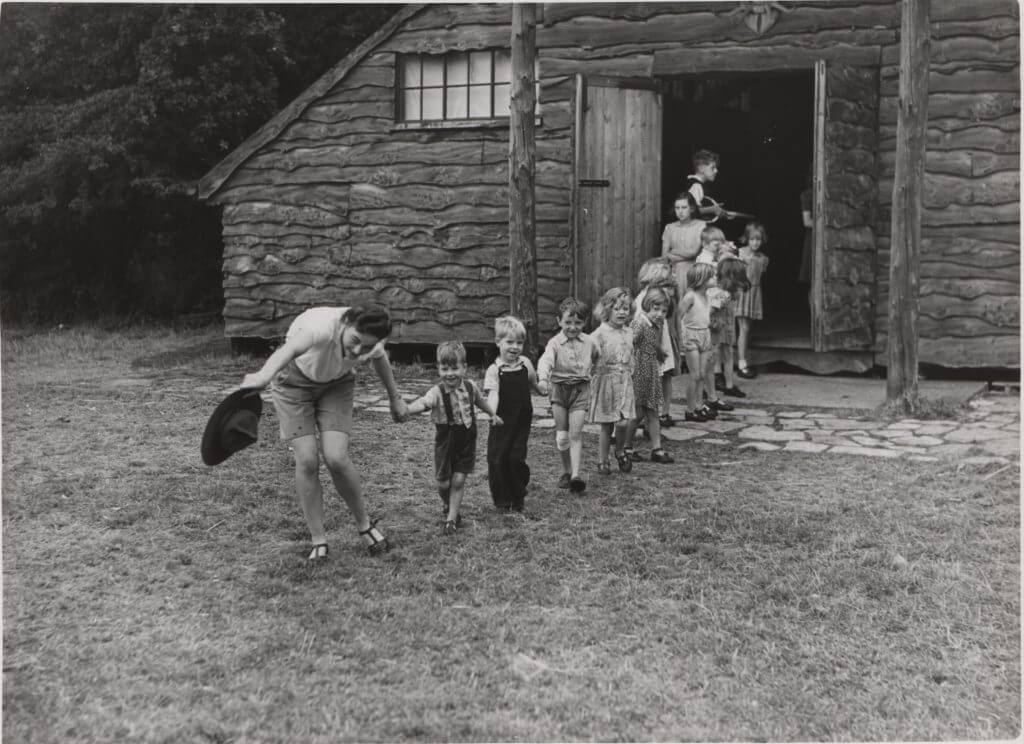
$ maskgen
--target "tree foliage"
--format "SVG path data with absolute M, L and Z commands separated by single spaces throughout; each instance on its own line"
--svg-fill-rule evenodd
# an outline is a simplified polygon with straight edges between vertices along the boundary
M 193 196 L 196 180 L 396 11 L 395 6 L 78 4 L 4 4 L 0 18 L 0 294 L 4 318 L 16 320 L 63 319 L 112 314 L 159 317 L 218 309 L 221 301 L 221 243 L 218 211 L 197 202 Z

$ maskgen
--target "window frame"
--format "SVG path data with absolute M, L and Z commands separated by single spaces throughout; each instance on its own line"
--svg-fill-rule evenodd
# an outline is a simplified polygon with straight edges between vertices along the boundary
M 396 53 L 394 65 L 395 74 L 394 97 L 394 119 L 392 130 L 424 129 L 502 128 L 509 125 L 510 118 L 509 114 L 495 115 L 495 91 L 498 86 L 508 86 L 511 94 L 511 49 L 507 47 L 487 47 L 475 49 L 456 49 L 434 54 L 425 52 Z M 481 52 L 490 52 L 490 80 L 485 83 L 471 83 L 471 54 Z M 467 117 L 447 118 L 449 91 L 454 87 L 464 87 L 466 91 L 466 109 Z M 472 89 L 486 87 L 489 95 L 489 116 L 468 117 Z M 423 90 L 440 90 L 442 118 L 423 119 Z M 450 87 L 448 83 L 448 70 L 450 56 L 466 54 L 466 81 Z M 442 79 L 440 85 L 423 86 L 423 64 L 427 58 L 435 58 L 441 61 Z M 420 118 L 405 120 L 405 91 L 419 90 Z M 509 56 L 509 81 L 495 81 L 496 57 L 499 52 L 507 52 Z M 412 59 L 419 60 L 418 85 L 406 87 L 404 83 L 405 62 Z M 535 110 L 539 115 L 540 103 L 540 78 L 536 75 Z M 538 114 L 535 119 L 537 126 L 542 123 Z M 539 64 L 535 63 L 535 70 L 539 70 Z

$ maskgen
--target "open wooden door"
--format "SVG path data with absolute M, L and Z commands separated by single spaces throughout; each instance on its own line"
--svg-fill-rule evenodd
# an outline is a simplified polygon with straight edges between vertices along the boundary
M 814 351 L 871 348 L 874 332 L 876 278 L 877 142 L 879 99 L 878 70 L 820 61 L 815 66 L 814 258 L 812 292 L 812 338 Z
M 574 214 L 574 295 L 593 305 L 607 289 L 617 286 L 635 288 L 638 269 L 646 259 L 660 254 L 660 208 L 662 129 L 662 100 L 654 80 L 617 78 L 578 75 L 576 90 L 576 176 L 573 188 Z

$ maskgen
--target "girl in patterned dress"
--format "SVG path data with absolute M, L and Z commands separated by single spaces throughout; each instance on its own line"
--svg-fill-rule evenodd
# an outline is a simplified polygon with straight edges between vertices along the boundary
M 633 451 L 633 441 L 638 424 L 645 420 L 652 447 L 651 462 L 670 463 L 674 461 L 663 449 L 661 443 L 659 414 L 663 403 L 663 394 L 661 366 L 666 354 L 663 345 L 662 334 L 670 304 L 668 292 L 664 288 L 653 286 L 647 288 L 642 301 L 640 311 L 635 314 L 630 326 L 634 336 L 634 369 L 632 375 L 637 415 L 628 425 L 626 454 L 634 461 L 643 461 L 642 457 Z
M 659 420 L 662 428 L 670 427 L 675 424 L 670 408 L 674 376 L 679 373 L 681 357 L 679 353 L 677 333 L 678 325 L 677 310 L 679 295 L 673 272 L 671 261 L 664 257 L 648 259 L 641 266 L 638 273 L 639 289 L 633 303 L 635 313 L 641 312 L 645 295 L 649 287 L 659 287 L 665 292 L 669 302 L 662 331 L 662 348 L 664 352 L 661 363 L 661 381 L 663 393 L 663 410 Z
M 761 283 L 769 262 L 768 257 L 762 252 L 767 243 L 767 235 L 764 226 L 757 222 L 747 224 L 742 241 L 743 245 L 738 257 L 746 263 L 748 279 L 750 283 L 750 289 L 738 293 L 736 314 L 739 328 L 738 339 L 738 375 L 746 379 L 753 379 L 756 375 L 747 365 L 747 355 L 750 333 L 754 321 L 763 319 L 763 306 Z
M 596 346 L 598 358 L 591 381 L 591 396 L 588 420 L 600 424 L 598 473 L 610 475 L 611 467 L 608 457 L 613 430 L 615 434 L 615 455 L 620 472 L 631 472 L 633 460 L 624 453 L 628 424 L 636 415 L 631 375 L 633 364 L 633 334 L 627 323 L 631 315 L 631 292 L 622 286 L 606 291 L 593 313 L 602 324 L 589 336 Z

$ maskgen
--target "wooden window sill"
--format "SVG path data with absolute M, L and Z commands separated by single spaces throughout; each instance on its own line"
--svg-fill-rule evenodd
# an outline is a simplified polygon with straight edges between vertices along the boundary
M 444 130 L 489 129 L 508 128 L 510 121 L 509 116 L 491 119 L 469 119 L 399 122 L 394 123 L 390 131 Z M 542 119 L 538 115 L 535 119 L 535 126 L 542 126 Z

